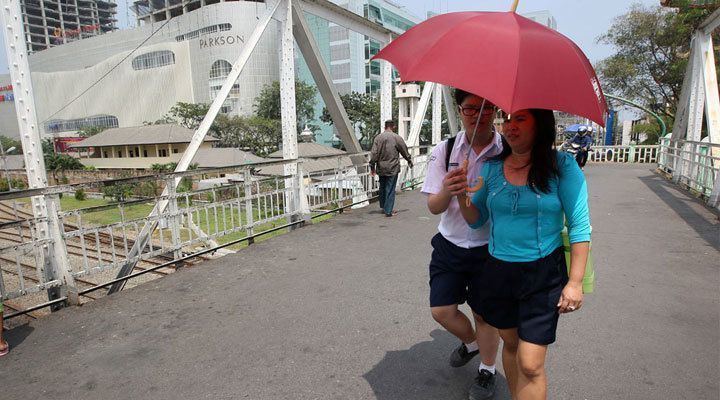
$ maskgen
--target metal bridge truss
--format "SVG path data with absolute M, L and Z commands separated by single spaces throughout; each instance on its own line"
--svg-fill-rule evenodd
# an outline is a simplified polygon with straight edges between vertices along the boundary
M 251 242 L 260 235 L 300 225 L 323 214 L 366 203 L 377 191 L 377 182 L 369 175 L 368 154 L 362 152 L 346 113 L 304 18 L 304 12 L 312 13 L 385 44 L 392 40 L 391 32 L 325 0 L 278 0 L 268 7 L 246 44 L 174 172 L 169 174 L 63 186 L 47 187 L 20 15 L 18 0 L 0 0 L 3 6 L 0 13 L 7 40 L 6 45 L 15 95 L 30 189 L 0 194 L 0 256 L 0 299 L 9 301 L 34 297 L 24 311 L 65 303 L 77 304 L 100 288 L 111 286 L 111 292 L 121 289 L 129 277 L 160 272 L 201 255 L 211 254 L 224 247 Z M 279 21 L 283 155 L 283 161 L 226 168 L 186 171 L 231 89 L 250 57 L 255 46 L 272 19 Z M 618 146 L 596 147 L 590 158 L 590 162 L 633 162 L 656 163 L 680 182 L 708 198 L 711 205 L 717 207 L 720 174 L 717 169 L 719 148 L 716 144 L 699 143 L 697 116 L 702 120 L 702 98 L 706 99 L 711 142 L 717 144 L 717 91 L 698 92 L 700 87 L 716 87 L 710 33 L 718 24 L 717 11 L 712 21 L 704 25 L 694 39 L 693 73 L 686 80 L 681 104 L 689 104 L 680 115 L 688 115 L 686 127 L 680 123 L 673 131 L 693 133 L 688 138 L 672 137 L 659 146 Z M 294 43 L 303 53 L 349 156 L 335 156 L 337 167 L 312 175 L 303 171 L 303 160 L 298 159 L 294 87 Z M 402 167 L 400 188 L 413 188 L 423 181 L 427 165 L 427 151 L 417 147 L 421 125 L 428 107 L 432 102 L 433 128 L 432 143 L 440 141 L 441 103 L 452 104 L 448 89 L 432 83 L 426 83 L 407 138 L 414 158 L 414 168 Z M 72 195 L 81 188 L 92 194 L 117 185 L 148 185 L 163 190 L 158 196 L 143 197 L 133 194 L 129 199 L 103 206 L 60 211 L 58 195 Z M 381 120 L 391 119 L 392 90 L 391 65 L 382 61 Z M 178 185 L 182 179 L 197 181 L 220 174 L 233 177 L 228 185 L 178 192 Z M 261 170 L 273 164 L 282 165 L 283 173 L 276 176 L 263 175 Z M 104 221 L 98 214 L 118 216 L 111 222 Z M 451 131 L 457 131 L 457 121 L 450 117 Z M 51 295 L 49 303 L 41 299 L 45 291 Z M 18 206 L 15 201 L 26 201 L 27 207 Z

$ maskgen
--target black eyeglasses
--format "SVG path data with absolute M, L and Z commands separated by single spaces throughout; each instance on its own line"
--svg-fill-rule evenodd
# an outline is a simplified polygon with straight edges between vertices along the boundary
M 481 108 L 477 107 L 465 107 L 459 106 L 461 113 L 465 116 L 475 116 L 479 111 L 480 113 Z

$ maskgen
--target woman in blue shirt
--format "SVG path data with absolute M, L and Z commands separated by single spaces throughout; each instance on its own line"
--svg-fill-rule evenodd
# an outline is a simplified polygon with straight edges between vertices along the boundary
M 480 314 L 485 321 L 498 329 L 503 342 L 503 365 L 514 399 L 545 399 L 547 386 L 544 368 L 547 345 L 554 342 L 559 314 L 579 310 L 582 305 L 582 281 L 589 248 L 590 230 L 587 190 L 585 179 L 576 162 L 568 155 L 554 150 L 555 122 L 551 110 L 530 109 L 516 112 L 504 124 L 504 135 L 509 145 L 495 160 L 486 163 L 480 171 L 485 185 L 473 196 L 471 205 L 466 205 L 465 190 L 456 191 L 463 215 L 471 226 L 478 227 L 490 220 L 489 252 L 491 256 L 475 288 L 483 299 Z M 566 218 L 571 246 L 571 269 L 568 277 L 561 238 Z

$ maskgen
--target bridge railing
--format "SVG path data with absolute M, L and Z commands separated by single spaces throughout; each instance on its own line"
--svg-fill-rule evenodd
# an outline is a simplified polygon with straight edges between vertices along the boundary
M 674 181 L 694 192 L 707 201 L 711 207 L 717 207 L 718 180 L 720 168 L 720 145 L 703 142 L 679 140 L 673 141 L 665 137 L 661 142 L 658 159 L 658 167 L 671 176 Z
M 625 146 L 617 145 L 615 146 L 592 146 L 591 150 L 588 155 L 588 162 L 601 163 L 656 163 L 659 147 L 656 145 L 631 145 Z
M 98 297 L 100 287 L 113 281 L 122 265 L 136 261 L 136 282 L 171 273 L 177 265 L 194 260 L 195 256 L 211 254 L 222 248 L 236 249 L 277 231 L 286 230 L 326 214 L 354 206 L 362 206 L 378 192 L 378 179 L 370 174 L 368 152 L 352 156 L 355 162 L 347 155 L 249 164 L 226 168 L 201 169 L 172 173 L 0 193 L 0 297 L 9 308 L 21 309 L 48 304 L 44 291 L 50 288 L 60 288 L 79 293 L 81 301 Z M 62 195 L 56 208 L 60 223 L 60 238 L 38 236 L 38 227 L 50 221 L 33 218 L 30 205 L 32 196 L 43 196 L 49 199 Z M 423 181 L 427 166 L 427 147 L 413 149 L 414 167 L 402 166 L 398 188 L 413 188 Z M 55 263 L 68 274 L 44 270 L 43 257 L 47 257 L 46 247 L 60 240 L 67 254 Z M 148 245 L 132 258 L 131 250 L 144 225 L 150 222 L 158 223 Z M 169 201 L 166 210 L 155 217 L 147 217 L 153 207 L 162 200 Z M 284 165 L 297 162 L 298 173 L 295 177 L 282 175 Z M 161 196 L 163 189 L 177 178 L 182 178 L 177 190 Z

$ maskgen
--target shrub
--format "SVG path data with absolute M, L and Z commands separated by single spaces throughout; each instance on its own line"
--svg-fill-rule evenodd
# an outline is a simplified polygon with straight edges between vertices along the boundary
M 83 201 L 87 199 L 87 195 L 84 190 L 85 189 L 80 188 L 75 191 L 75 196 L 74 194 L 75 199 L 79 201 Z

